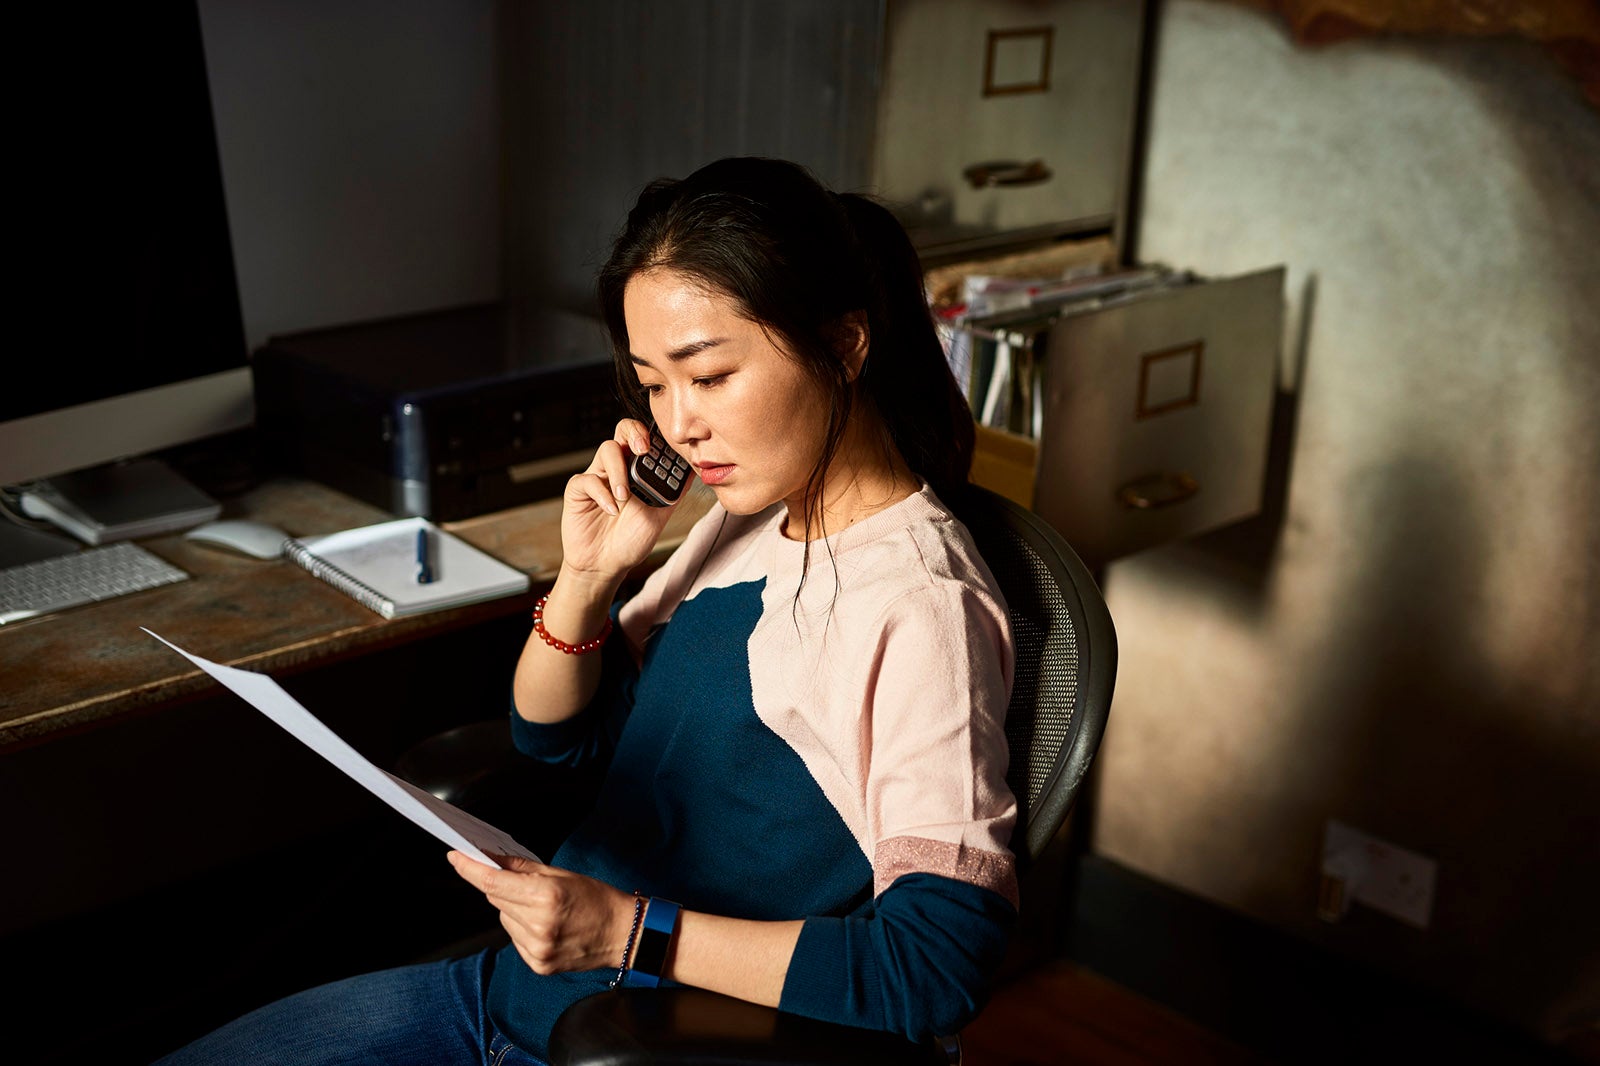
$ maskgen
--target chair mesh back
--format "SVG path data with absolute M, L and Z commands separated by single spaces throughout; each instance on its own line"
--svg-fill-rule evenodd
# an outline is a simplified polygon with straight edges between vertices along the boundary
M 960 514 L 1006 598 L 1013 632 L 1015 655 L 1013 687 L 1005 725 L 1010 754 L 1007 782 L 1019 804 L 1018 826 L 1011 845 L 1021 863 L 1038 858 L 1059 826 L 1035 823 L 1047 794 L 1063 788 L 1076 789 L 1076 781 L 1064 781 L 1069 752 L 1078 740 L 1079 714 L 1085 690 L 1080 642 L 1080 606 L 1063 562 L 1035 536 L 1026 535 L 1019 511 L 1007 501 L 981 497 L 969 501 Z
M 1025 542 L 1015 536 L 1007 538 L 1018 554 L 1002 564 L 1008 573 L 997 577 L 1006 593 L 1012 621 L 1016 660 L 1013 689 L 1006 720 L 1006 733 L 1012 756 L 1007 782 L 1021 801 L 1024 815 L 1035 810 L 1039 798 L 1055 779 L 1062 752 L 1070 738 L 1077 692 L 1078 651 L 1075 630 L 1065 601 L 1047 566 L 1028 550 Z M 1019 604 L 1023 589 L 1030 595 Z

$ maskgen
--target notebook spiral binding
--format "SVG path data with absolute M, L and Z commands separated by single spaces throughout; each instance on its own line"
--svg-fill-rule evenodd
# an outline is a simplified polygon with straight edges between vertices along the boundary
M 289 558 L 315 576 L 338 589 L 370 609 L 387 617 L 392 607 L 387 597 L 337 566 L 317 556 L 299 541 L 289 540 L 285 550 Z

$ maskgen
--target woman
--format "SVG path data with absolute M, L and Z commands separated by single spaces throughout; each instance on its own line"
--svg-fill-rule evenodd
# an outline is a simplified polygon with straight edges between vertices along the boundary
M 947 367 L 923 296 L 916 254 L 891 214 L 863 197 L 832 194 L 792 163 L 746 158 L 718 161 L 680 181 L 657 181 L 643 192 L 599 279 L 623 390 L 637 408 L 564 493 L 562 566 L 514 673 L 512 726 L 518 747 L 547 762 L 609 761 L 599 803 L 546 866 L 508 859 L 500 870 L 450 852 L 456 871 L 498 908 L 512 943 L 497 953 L 354 978 L 265 1008 L 186 1049 L 184 1063 L 275 1049 L 285 1061 L 542 1062 L 552 1023 L 570 1003 L 614 985 L 677 981 L 824 1019 L 921 1036 L 957 1030 L 977 1009 L 1015 916 L 1016 880 L 1007 843 L 1014 821 L 1002 724 L 1011 672 L 1010 638 L 1000 595 L 965 531 L 938 498 L 965 483 L 972 447 L 972 419 Z M 624 577 L 647 556 L 671 510 L 647 506 L 629 491 L 627 462 L 645 451 L 651 422 L 718 498 L 670 560 L 619 610 L 612 607 Z

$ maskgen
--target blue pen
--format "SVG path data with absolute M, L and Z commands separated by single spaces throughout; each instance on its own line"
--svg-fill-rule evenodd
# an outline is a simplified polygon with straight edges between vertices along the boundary
M 428 531 L 424 528 L 418 530 L 416 544 L 417 570 L 416 581 L 420 584 L 430 584 L 434 579 L 429 556 L 429 544 Z

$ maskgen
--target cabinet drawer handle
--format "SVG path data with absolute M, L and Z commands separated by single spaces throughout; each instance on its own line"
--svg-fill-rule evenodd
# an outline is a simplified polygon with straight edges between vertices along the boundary
M 1123 486 L 1118 493 L 1118 499 L 1127 509 L 1146 510 L 1173 505 L 1184 501 L 1195 495 L 1199 489 L 1199 482 L 1192 476 L 1183 472 L 1162 472 L 1134 480 Z
M 966 167 L 963 173 L 973 188 L 980 189 L 992 186 L 1013 186 L 1039 184 L 1052 178 L 1052 171 L 1040 158 L 1026 163 L 1012 160 L 987 162 Z

